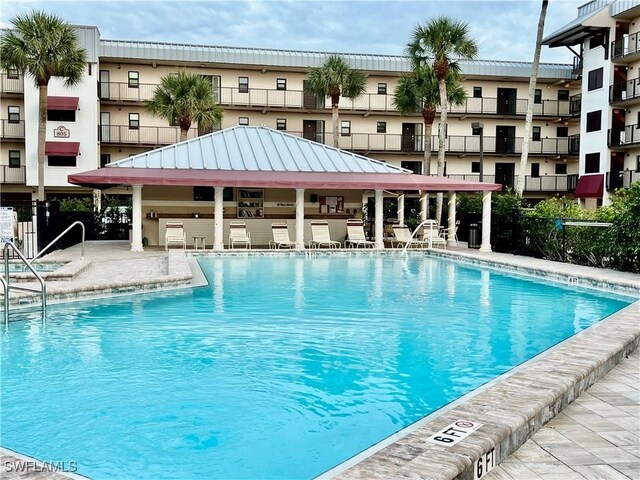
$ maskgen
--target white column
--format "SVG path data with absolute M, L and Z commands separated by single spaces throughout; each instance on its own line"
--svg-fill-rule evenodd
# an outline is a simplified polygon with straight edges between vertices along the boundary
M 132 185 L 132 236 L 131 251 L 137 252 L 139 251 L 143 251 L 142 238 L 142 185 Z
M 456 209 L 456 198 L 457 196 L 455 191 L 448 191 L 448 231 L 447 246 L 456 246 L 455 235 Z
M 429 203 L 429 195 L 427 191 L 420 191 L 420 221 L 422 222 L 428 219 Z
M 296 250 L 304 250 L 304 195 L 305 189 L 296 189 L 296 211 L 295 226 Z
M 375 233 L 374 231 L 375 239 L 375 249 L 384 249 L 383 234 L 383 190 L 375 190 Z
M 220 251 L 224 250 L 223 227 L 223 197 L 224 187 L 215 187 L 214 192 L 214 238 L 213 249 L 216 251 Z
M 490 241 L 491 233 L 491 191 L 485 191 L 481 194 L 483 195 L 482 206 L 482 241 L 480 251 L 487 252 L 491 252 L 492 249 Z
M 397 215 L 400 226 L 404 226 L 405 222 L 404 223 L 405 215 L 405 196 L 404 192 L 399 192 L 397 199 Z

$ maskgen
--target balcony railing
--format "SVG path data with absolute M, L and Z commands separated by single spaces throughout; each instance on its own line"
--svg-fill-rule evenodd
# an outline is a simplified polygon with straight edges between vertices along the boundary
M 100 141 L 105 144 L 128 144 L 151 145 L 167 145 L 176 143 L 180 141 L 180 129 L 177 127 L 160 127 L 142 126 L 136 129 L 132 129 L 127 125 L 112 125 L 108 126 L 98 125 L 98 132 Z M 197 137 L 197 128 L 191 128 L 188 133 L 188 139 Z
M 622 38 L 611 43 L 612 60 L 620 60 L 640 52 L 640 37 L 637 32 L 630 35 L 626 35 Z
M 640 125 L 628 125 L 621 129 L 608 129 L 608 146 L 612 148 L 623 148 L 636 145 L 640 143 Z
M 572 74 L 576 76 L 580 76 L 582 74 L 583 66 L 583 60 L 582 56 L 574 56 L 573 60 L 572 73 Z
M 19 74 L 17 75 L 11 74 L 4 72 L 0 72 L 0 93 L 7 94 L 24 94 L 24 80 L 23 76 Z
M 528 192 L 569 192 L 574 191 L 577 183 L 578 175 L 548 175 L 536 177 L 528 175 L 525 178 L 525 183 L 524 190 Z M 512 187 L 518 182 L 518 175 L 509 176 L 483 175 L 483 182 L 496 183 L 500 183 L 507 186 Z M 448 174 L 446 177 L 465 180 L 479 181 L 479 174 Z
M 25 125 L 24 121 L 14 122 L 10 122 L 6 119 L 2 119 L 0 122 L 0 139 L 7 140 L 15 139 L 16 140 L 23 140 L 25 137 Z
M 219 87 L 215 89 L 217 102 L 222 106 L 264 108 L 322 110 L 331 110 L 330 102 L 302 90 L 285 90 L 250 88 L 245 92 L 236 87 Z M 476 114 L 491 115 L 525 116 L 527 108 L 527 99 L 517 99 L 510 101 L 500 101 L 496 98 L 478 98 L 468 97 L 463 106 L 451 106 L 450 113 L 454 115 Z M 99 95 L 101 100 L 125 103 L 129 102 L 136 103 L 143 102 L 151 99 L 157 85 L 153 84 L 139 84 L 137 88 L 131 88 L 127 83 L 111 82 L 99 84 Z M 367 93 L 356 99 L 340 98 L 340 109 L 344 111 L 360 111 L 397 112 L 393 102 L 393 94 L 383 94 Z M 567 116 L 572 114 L 570 100 L 544 100 L 534 106 L 534 115 L 548 117 Z
M 640 97 L 640 78 L 614 84 L 610 86 L 609 99 L 610 104 L 625 102 Z
M 0 165 L 0 184 L 26 184 L 26 166 L 11 167 L 7 165 Z
M 570 97 L 569 111 L 570 115 L 575 116 L 580 114 L 581 110 L 581 94 L 577 94 Z
M 640 181 L 640 171 L 626 170 L 615 173 L 607 172 L 606 183 L 608 190 L 612 190 L 620 188 L 630 188 L 632 183 Z
M 422 152 L 424 147 L 423 135 L 418 135 L 353 133 L 347 136 L 340 135 L 338 141 L 339 149 L 369 152 L 375 151 L 386 152 Z M 533 155 L 576 155 L 579 149 L 575 149 L 578 136 L 573 137 L 543 138 L 538 141 L 531 141 L 529 145 L 529 153 Z M 489 154 L 507 155 L 512 154 L 521 154 L 523 138 L 517 137 L 505 138 L 484 136 L 483 152 Z M 445 140 L 445 151 L 451 153 L 479 153 L 480 149 L 479 136 L 456 136 L 450 135 Z M 333 133 L 305 135 L 301 132 L 287 132 L 294 135 L 300 136 L 329 145 L 333 145 Z M 434 135 L 432 139 L 432 152 L 438 152 L 438 136 Z

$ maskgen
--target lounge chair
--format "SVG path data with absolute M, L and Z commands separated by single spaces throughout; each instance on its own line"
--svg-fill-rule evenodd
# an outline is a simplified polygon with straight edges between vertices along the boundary
M 324 246 L 331 248 L 340 248 L 342 244 L 338 241 L 331 240 L 328 222 L 324 220 L 312 220 L 311 223 L 312 240 L 308 243 L 310 248 L 316 247 L 317 248 Z
M 169 221 L 166 223 L 165 240 L 165 250 L 168 250 L 170 244 L 181 244 L 183 249 L 186 249 L 186 238 L 183 223 L 174 221 Z
M 460 223 L 458 219 L 455 223 L 453 231 L 453 236 L 457 246 L 458 243 L 458 238 L 457 233 Z M 441 236 L 448 240 L 449 236 L 449 228 L 444 228 L 440 230 L 440 232 Z
M 420 248 L 424 248 L 428 246 L 428 242 L 420 240 L 415 236 L 412 240 L 411 237 L 412 231 L 406 226 L 395 225 L 391 228 L 393 229 L 394 239 L 391 243 L 393 247 L 403 247 L 410 242 L 410 247 Z
M 434 221 L 430 221 L 424 225 L 423 229 L 424 233 L 424 241 L 427 242 L 429 248 L 433 248 L 441 245 L 446 250 L 446 239 L 440 235 L 439 229 L 437 223 Z
M 348 247 L 353 248 L 366 247 L 375 247 L 375 242 L 367 240 L 364 231 L 364 225 L 362 220 L 358 219 L 347 219 L 347 239 L 345 243 Z
M 229 227 L 230 225 L 229 240 L 229 248 L 233 249 L 237 245 L 242 245 L 246 248 L 251 248 L 251 243 L 250 234 L 247 230 L 245 222 L 241 221 L 231 221 Z
M 291 241 L 289 235 L 288 231 L 288 227 L 286 223 L 273 223 L 271 226 L 273 238 L 269 243 L 269 248 L 293 248 L 296 246 L 295 242 Z

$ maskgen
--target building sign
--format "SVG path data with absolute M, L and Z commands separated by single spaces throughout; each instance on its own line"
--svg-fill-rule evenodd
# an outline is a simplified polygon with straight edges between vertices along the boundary
M 64 126 L 60 126 L 54 129 L 54 137 L 57 138 L 70 138 L 70 130 Z
M 13 208 L 11 207 L 0 207 L 0 244 L 14 241 Z

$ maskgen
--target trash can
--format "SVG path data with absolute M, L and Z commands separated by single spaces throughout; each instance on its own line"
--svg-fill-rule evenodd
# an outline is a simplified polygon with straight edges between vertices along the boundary
M 469 227 L 468 248 L 479 249 L 481 244 L 480 227 L 478 223 L 471 223 Z

